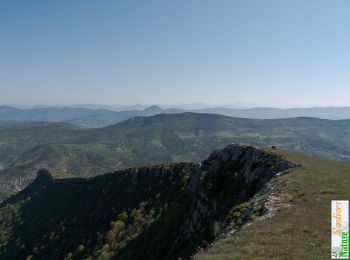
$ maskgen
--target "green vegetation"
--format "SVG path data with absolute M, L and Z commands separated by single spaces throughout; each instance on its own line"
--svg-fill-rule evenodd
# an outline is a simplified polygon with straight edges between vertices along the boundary
M 40 174 L 33 184 L 0 205 L 0 258 L 5 259 L 161 259 L 190 258 L 199 259 L 329 259 L 330 251 L 330 200 L 335 199 L 347 199 L 350 195 L 350 165 L 318 158 L 308 157 L 300 154 L 273 149 L 257 150 L 249 146 L 237 148 L 230 146 L 225 149 L 214 153 L 200 165 L 192 163 L 146 166 L 134 168 L 85 179 L 80 178 L 54 179 L 47 173 Z M 284 160 L 290 161 L 300 166 L 285 174 L 272 179 L 267 187 L 265 183 L 277 173 L 292 166 Z
M 63 171 L 63 170 L 52 168 L 48 168 L 49 171 L 53 177 L 54 178 L 56 179 L 60 179 L 71 178 L 75 176 L 71 174 Z
M 131 168 L 91 178 L 77 178 L 55 179 L 47 170 L 41 170 L 34 182 L 25 189 L 7 200 L 0 205 L 0 259 L 161 259 L 187 258 L 194 254 L 198 247 L 208 246 L 232 222 L 231 213 L 239 207 L 243 215 L 247 208 L 253 208 L 256 215 L 259 202 L 251 205 L 251 200 L 258 202 L 254 195 L 264 189 L 266 183 L 279 172 L 295 165 L 278 157 L 250 146 L 229 146 L 223 150 L 212 153 L 210 157 L 200 163 L 178 163 Z M 253 166 L 253 158 L 260 158 L 260 167 Z M 236 206 L 245 202 L 246 207 Z
M 258 138 L 262 138 L 265 137 L 260 134 L 255 132 L 247 132 L 229 131 L 219 131 L 214 134 L 218 137 L 225 138 L 232 138 L 245 137 Z
M 4 190 L 0 190 L 0 201 L 2 201 L 10 197 L 15 194 L 15 192 L 3 189 Z
M 275 206 L 277 210 L 273 217 L 254 220 L 251 225 L 245 226 L 233 235 L 225 239 L 218 240 L 213 247 L 197 253 L 194 259 L 295 259 L 330 259 L 330 225 L 331 217 L 330 204 L 333 199 L 348 199 L 350 195 L 350 165 L 317 158 L 306 157 L 299 154 L 289 152 L 270 150 L 270 152 L 276 153 L 292 161 L 301 163 L 302 167 L 297 168 L 291 172 L 273 180 L 272 184 L 274 188 L 273 196 L 279 199 Z M 234 217 L 239 218 L 238 210 L 234 210 Z
M 165 114 L 148 117 L 134 118 L 109 127 L 84 130 L 65 123 L 32 123 L 0 127 L 0 167 L 5 169 L 0 170 L 0 186 L 8 190 L 18 191 L 27 186 L 35 177 L 36 171 L 42 168 L 51 168 L 74 174 L 75 176 L 90 177 L 131 166 L 142 165 L 146 163 L 157 163 L 185 161 L 199 161 L 207 157 L 212 150 L 220 149 L 231 143 L 249 143 L 262 146 L 270 146 L 274 145 L 280 148 L 346 162 L 350 162 L 350 120 L 333 121 L 310 118 L 303 118 L 272 120 L 239 119 L 217 115 L 185 113 L 183 114 Z

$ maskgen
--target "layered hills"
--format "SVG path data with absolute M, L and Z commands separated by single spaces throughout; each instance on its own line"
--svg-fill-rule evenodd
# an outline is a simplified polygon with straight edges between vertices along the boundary
M 242 118 L 261 119 L 278 119 L 300 117 L 312 117 L 324 119 L 338 120 L 343 119 L 350 119 L 350 107 L 296 108 L 285 109 L 273 108 L 261 108 L 235 109 L 223 107 L 204 108 L 192 109 L 188 107 L 170 108 L 163 109 L 157 106 L 150 106 L 142 110 L 141 107 L 136 106 L 134 109 L 130 107 L 120 111 L 115 111 L 107 107 L 99 108 L 93 106 L 83 107 L 44 107 L 28 109 L 21 109 L 8 106 L 0 106 L 0 125 L 18 122 L 67 122 L 83 128 L 95 128 L 108 126 L 131 118 L 137 116 L 150 116 L 158 114 L 168 114 L 189 112 L 200 113 L 208 113 Z
M 21 109 L 8 106 L 0 106 L 0 124 L 6 124 L 22 122 L 65 122 L 84 128 L 94 128 L 107 126 L 129 119 L 136 116 L 150 116 L 161 113 L 178 113 L 183 111 L 176 109 L 162 109 L 157 106 L 148 107 L 143 110 L 133 109 L 129 110 L 117 111 L 106 109 L 97 109 L 73 107 L 47 107 L 27 109 Z
M 149 117 L 136 117 L 109 127 L 94 129 L 81 129 L 66 123 L 27 123 L 0 127 L 0 186 L 3 190 L 18 191 L 24 188 L 33 180 L 38 169 L 46 168 L 63 176 L 93 176 L 135 165 L 140 165 L 151 162 L 155 163 L 189 161 L 200 161 L 209 155 L 212 150 L 223 148 L 230 143 L 249 143 L 264 146 L 275 146 L 279 148 L 346 162 L 350 162 L 350 139 L 348 134 L 350 130 L 350 120 L 324 120 L 312 118 L 303 118 L 262 120 L 235 118 L 225 116 L 206 114 L 185 113 L 181 114 L 162 114 Z

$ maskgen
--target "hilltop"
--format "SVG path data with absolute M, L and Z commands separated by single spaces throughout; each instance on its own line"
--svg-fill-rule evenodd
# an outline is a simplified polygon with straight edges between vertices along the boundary
M 232 236 L 225 235 L 220 238 L 208 249 L 202 250 L 195 255 L 194 260 L 232 259 L 331 259 L 331 249 L 330 231 L 331 223 L 331 200 L 342 200 L 350 198 L 350 165 L 324 159 L 305 156 L 301 154 L 271 149 L 269 151 L 301 165 L 290 172 L 273 180 L 271 184 L 272 191 L 269 196 L 271 200 L 265 206 L 274 209 L 273 217 L 259 218 L 245 226 Z
M 275 146 L 279 148 L 346 162 L 350 162 L 350 120 L 324 120 L 313 118 L 304 118 L 265 120 L 245 119 L 209 114 L 184 113 L 182 114 L 164 114 L 148 117 L 136 117 L 108 127 L 96 129 L 83 129 L 64 123 L 30 123 L 0 127 L 0 169 L 0 187 L 4 190 L 18 191 L 25 187 L 33 180 L 38 169 L 42 168 L 57 169 L 71 175 L 88 177 L 97 175 L 131 166 L 141 165 L 148 162 L 157 163 L 187 161 L 199 161 L 207 157 L 212 150 L 220 149 L 231 143 L 249 143 L 262 146 Z

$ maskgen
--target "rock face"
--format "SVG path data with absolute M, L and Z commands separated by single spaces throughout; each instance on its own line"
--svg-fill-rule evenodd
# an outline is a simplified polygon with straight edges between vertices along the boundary
M 33 182 L 33 179 L 27 176 L 23 176 L 25 177 L 21 177 L 11 180 L 7 180 L 5 181 L 1 180 L 0 183 L 0 190 L 8 190 L 13 192 L 17 192 L 20 191 L 26 187 L 31 183 Z
M 222 150 L 214 152 L 205 160 L 200 163 L 178 163 L 132 168 L 88 179 L 70 179 L 54 180 L 46 170 L 39 171 L 34 182 L 21 192 L 3 203 L 0 209 L 0 226 L 2 225 L 1 212 L 8 207 L 12 210 L 17 207 L 21 215 L 13 220 L 6 231 L 10 238 L 6 243 L 0 243 L 0 257 L 26 258 L 29 254 L 35 259 L 62 259 L 66 257 L 75 259 L 98 258 L 108 259 L 113 257 L 119 259 L 168 259 L 189 258 L 198 248 L 210 244 L 229 223 L 227 217 L 233 208 L 245 202 L 264 189 L 267 183 L 276 175 L 296 166 L 280 157 L 257 148 L 250 146 L 231 145 Z M 25 217 L 25 212 L 33 213 Z
M 53 178 L 49 171 L 48 171 L 45 169 L 40 169 L 37 173 L 37 175 L 35 181 L 38 183 L 44 183 L 48 182 L 53 181 Z
M 180 230 L 179 235 L 173 245 L 169 255 L 175 255 L 182 248 L 194 248 L 199 245 L 203 244 L 203 241 L 212 241 L 215 237 L 214 231 L 216 223 L 223 222 L 229 210 L 234 206 L 246 201 L 264 189 L 267 182 L 277 174 L 295 167 L 296 165 L 277 156 L 265 152 L 264 150 L 255 148 L 251 146 L 241 146 L 231 145 L 222 150 L 213 153 L 205 160 L 201 164 L 199 173 L 202 176 L 192 175 L 188 187 L 193 193 L 192 203 L 186 215 L 184 223 Z M 188 254 L 184 252 L 184 257 Z

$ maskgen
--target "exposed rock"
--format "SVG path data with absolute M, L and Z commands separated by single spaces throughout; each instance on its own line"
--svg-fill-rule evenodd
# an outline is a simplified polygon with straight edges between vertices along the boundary
M 27 224 L 20 225 L 21 241 L 26 247 L 23 251 L 13 251 L 17 244 L 17 233 L 13 234 L 10 242 L 0 254 L 0 258 L 15 255 L 18 260 L 34 252 L 30 248 L 37 247 L 41 248 L 40 255 L 49 255 L 58 245 L 45 237 L 54 230 L 59 230 L 64 219 L 65 232 L 60 233 L 60 251 L 55 259 L 63 259 L 71 252 L 69 248 L 77 248 L 82 240 L 86 249 L 84 257 L 92 256 L 93 259 L 98 259 L 101 252 L 112 253 L 116 259 L 179 259 L 188 259 L 200 247 L 208 246 L 225 231 L 233 234 L 254 211 L 262 212 L 265 199 L 254 199 L 257 194 L 264 193 L 269 182 L 273 177 L 296 166 L 279 156 L 251 146 L 231 145 L 222 150 L 213 152 L 208 158 L 200 163 L 178 163 L 154 165 L 127 169 L 91 178 L 54 179 L 47 170 L 39 170 L 35 181 L 21 192 L 5 201 L 3 205 L 32 198 L 24 205 L 29 213 L 34 208 L 39 209 L 38 213 L 27 218 Z M 128 216 L 134 215 L 125 222 L 125 226 L 135 225 L 133 229 L 126 229 L 118 242 L 106 242 L 104 238 L 112 222 L 123 212 Z M 50 220 L 50 229 L 41 228 L 40 224 L 43 218 Z M 238 220 L 231 226 L 230 217 Z M 143 224 L 147 216 L 151 216 L 148 223 Z M 31 230 L 36 230 L 35 234 L 27 235 Z M 67 238 L 75 237 L 73 242 Z M 38 251 L 33 257 L 40 256 Z
M 54 178 L 53 177 L 49 171 L 45 169 L 40 169 L 37 173 L 37 175 L 35 181 L 36 182 L 45 182 L 52 181 Z
M 186 219 L 177 240 L 173 243 L 172 252 L 176 252 L 180 248 L 187 247 L 191 244 L 199 244 L 203 239 L 212 240 L 216 237 L 209 231 L 214 225 L 215 220 L 220 220 L 224 221 L 224 217 L 232 207 L 247 200 L 264 189 L 269 180 L 279 173 L 285 172 L 289 169 L 297 166 L 293 163 L 285 160 L 279 156 L 268 153 L 261 149 L 255 147 L 242 145 L 231 145 L 222 150 L 213 152 L 209 157 L 201 163 L 200 169 L 200 173 L 206 172 L 206 176 L 202 182 L 197 182 L 197 195 L 194 196 L 192 206 L 188 211 Z M 192 175 L 192 179 L 198 180 L 198 175 Z M 195 190 L 192 184 L 190 187 L 191 191 Z M 222 229 L 226 228 L 223 225 Z

